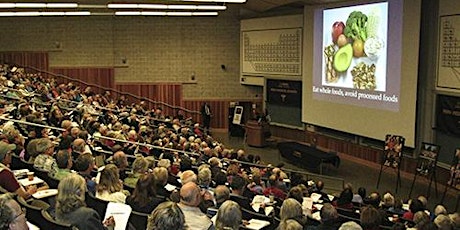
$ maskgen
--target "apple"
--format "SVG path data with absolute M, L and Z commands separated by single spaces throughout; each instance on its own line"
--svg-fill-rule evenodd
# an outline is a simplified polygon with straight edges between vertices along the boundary
M 344 28 L 345 28 L 345 24 L 341 21 L 337 21 L 333 24 L 332 29 L 332 39 L 334 43 L 336 43 L 339 36 L 339 35 L 343 34 Z

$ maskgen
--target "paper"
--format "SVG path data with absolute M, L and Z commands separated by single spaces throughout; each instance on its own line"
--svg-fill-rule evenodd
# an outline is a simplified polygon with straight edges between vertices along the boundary
M 264 212 L 265 210 L 265 215 L 268 216 L 269 216 L 270 213 L 274 210 L 273 206 L 267 206 L 266 208 L 265 206 Z
M 39 199 L 47 197 L 54 196 L 58 194 L 58 190 L 56 189 L 45 189 L 47 190 L 42 190 L 38 191 L 32 195 L 34 198 Z
M 312 201 L 316 203 L 320 200 L 321 197 L 321 194 L 316 193 L 312 193 L 310 197 L 314 200 Z
M 21 169 L 17 170 L 14 170 L 12 171 L 15 177 L 21 177 L 26 175 L 29 171 L 28 169 Z
M 114 230 L 125 230 L 128 223 L 128 222 L 132 209 L 129 205 L 120 203 L 109 202 L 106 211 L 105 216 L 103 220 L 105 220 L 111 216 L 113 216 L 115 221 L 115 226 Z
M 27 186 L 37 184 L 43 183 L 44 181 L 36 176 L 33 177 L 35 178 L 31 181 L 30 182 L 28 178 L 26 178 L 18 180 L 19 183 L 23 186 Z
M 262 220 L 254 219 L 252 219 L 248 221 L 248 225 L 245 226 L 245 228 L 249 229 L 258 230 L 263 228 L 271 224 L 270 223 L 270 222 Z
M 312 218 L 318 221 L 322 221 L 321 220 L 320 212 L 318 211 L 312 214 Z
M 330 201 L 333 201 L 335 197 L 332 195 L 328 195 L 330 194 L 327 195 Z
M 308 209 L 312 209 L 313 203 L 313 199 L 310 197 L 303 197 L 303 199 L 302 206 Z
M 171 192 L 175 190 L 176 188 L 176 186 L 170 184 L 166 184 L 164 187 L 167 191 Z
M 322 209 L 323 205 L 324 204 L 315 204 L 313 205 L 318 211 Z
M 40 228 L 33 224 L 27 221 L 28 222 L 26 222 L 29 229 L 30 230 L 40 230 Z

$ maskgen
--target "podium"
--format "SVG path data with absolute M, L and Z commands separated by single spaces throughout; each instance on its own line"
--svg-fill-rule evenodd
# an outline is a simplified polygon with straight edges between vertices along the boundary
M 266 130 L 269 128 L 269 124 L 268 124 L 264 122 L 259 123 L 258 121 L 254 120 L 249 120 L 246 124 L 245 128 L 246 132 L 246 142 L 249 146 L 256 147 L 263 147 L 267 146 L 267 143 L 265 137 Z

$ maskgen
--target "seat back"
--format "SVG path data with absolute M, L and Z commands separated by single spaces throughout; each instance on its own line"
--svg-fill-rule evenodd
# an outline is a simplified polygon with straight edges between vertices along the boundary
M 18 203 L 23 207 L 26 208 L 26 218 L 28 221 L 42 229 L 46 229 L 43 225 L 43 220 L 41 212 L 44 209 L 41 207 L 34 206 L 30 204 L 23 198 L 19 196 L 17 198 Z
M 136 229 L 146 229 L 147 225 L 148 219 L 149 214 L 140 212 L 132 211 L 129 218 L 129 223 Z
M 45 226 L 40 228 L 44 229 L 63 230 L 73 230 L 78 228 L 71 226 L 73 225 L 63 223 L 55 220 L 46 210 L 43 210 L 41 211 L 43 226 Z
M 102 219 L 105 215 L 106 209 L 107 209 L 108 201 L 105 201 L 95 197 L 94 195 L 88 192 L 87 191 L 85 198 L 86 203 L 88 207 L 93 208 L 99 215 Z

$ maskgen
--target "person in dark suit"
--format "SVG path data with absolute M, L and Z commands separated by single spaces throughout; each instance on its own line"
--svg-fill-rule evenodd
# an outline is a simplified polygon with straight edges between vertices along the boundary
M 205 102 L 202 107 L 201 109 L 201 113 L 203 122 L 203 127 L 206 134 L 209 131 L 211 119 L 212 113 L 211 114 L 211 109 L 207 102 Z

